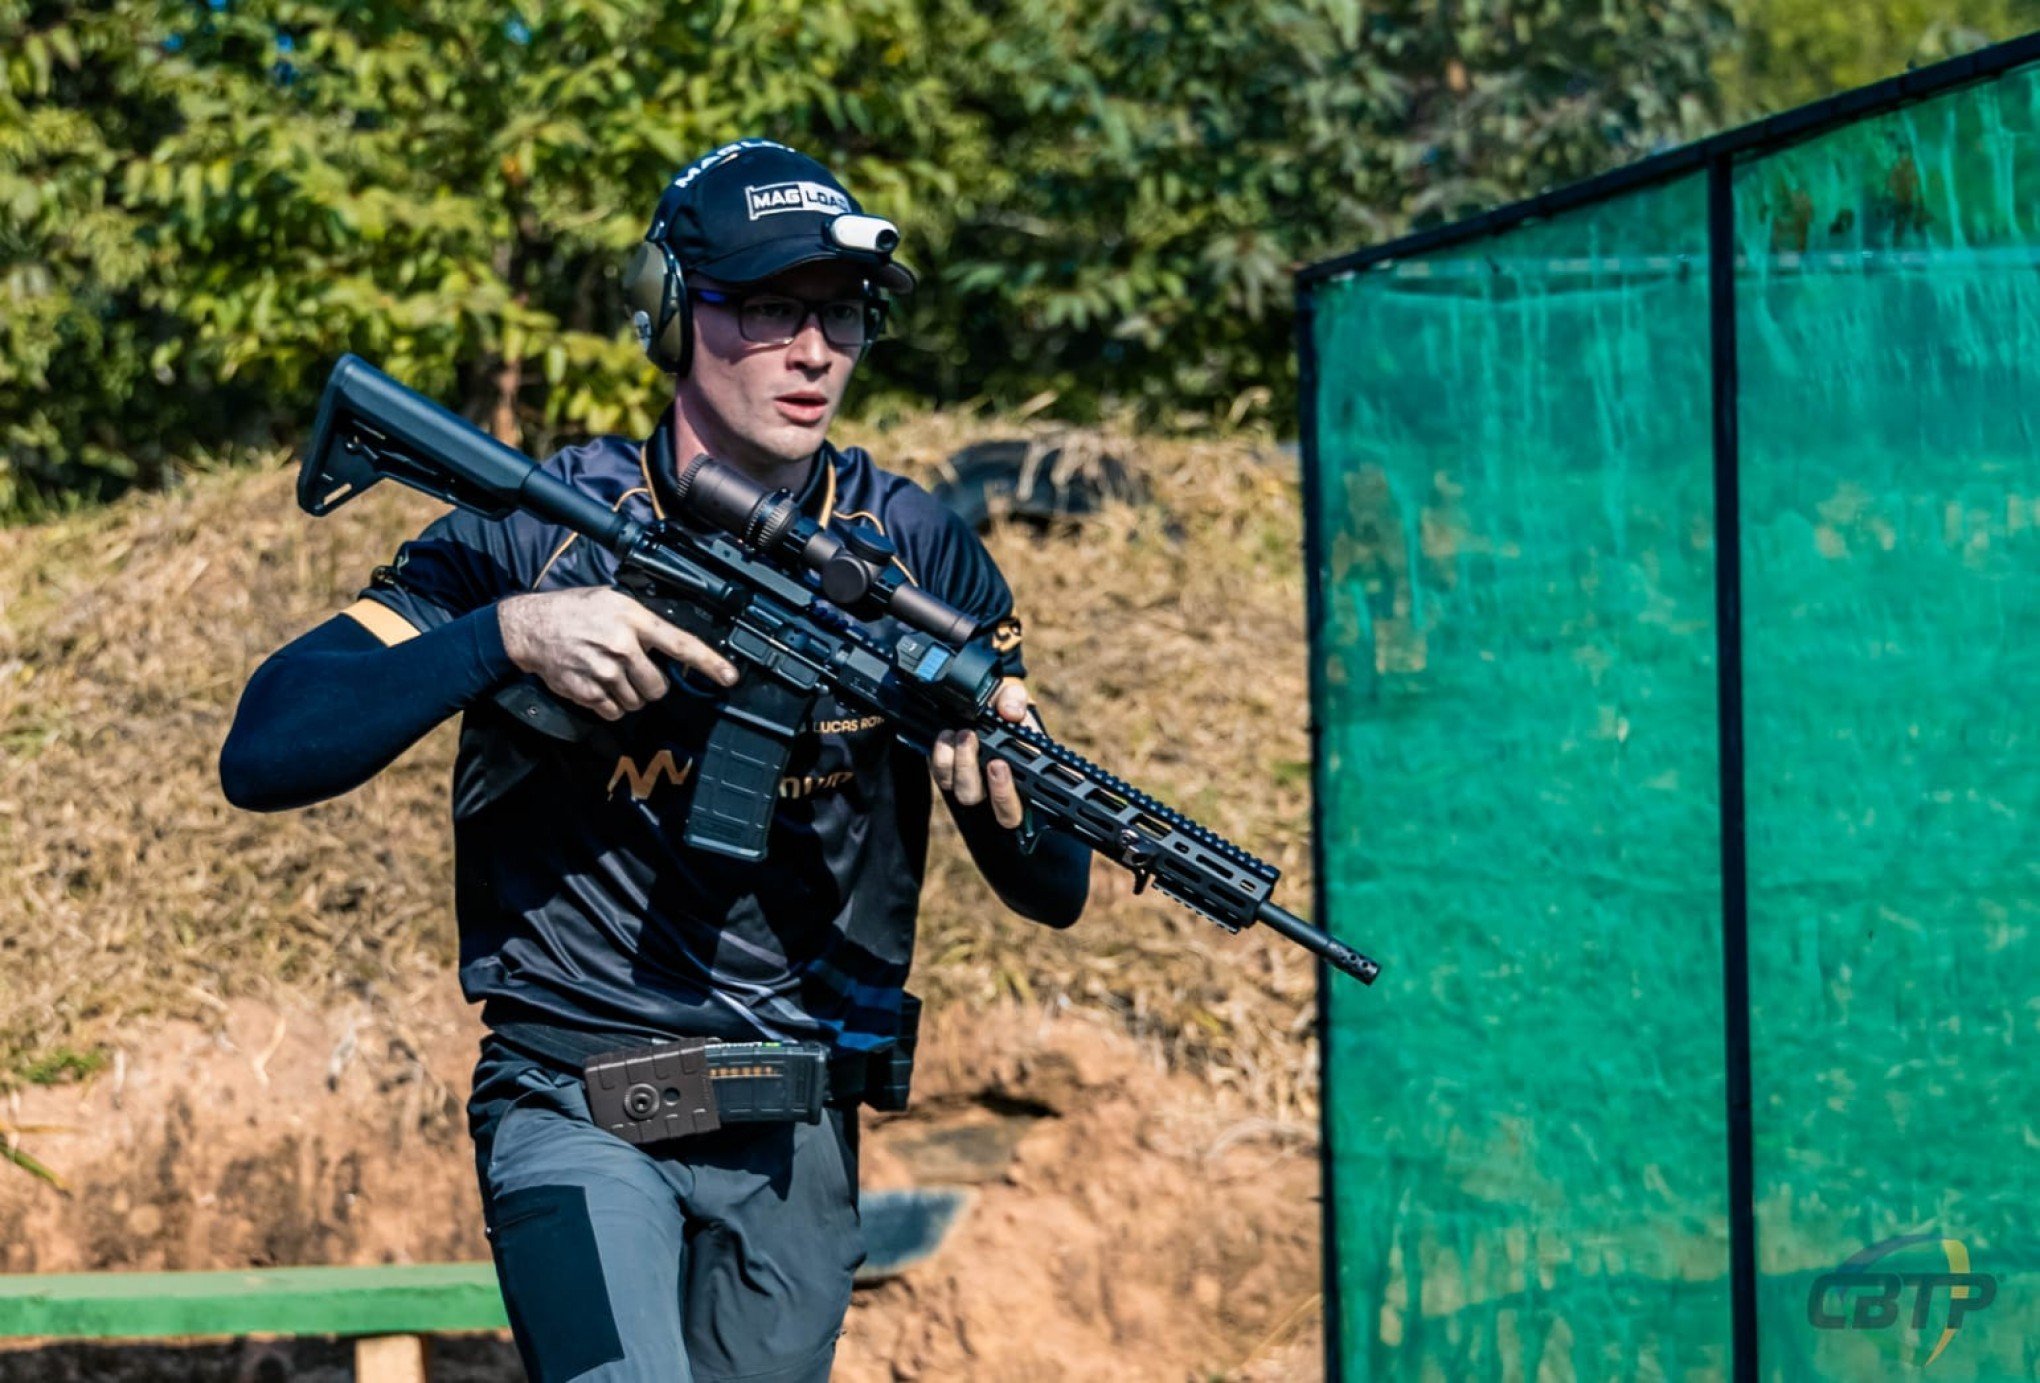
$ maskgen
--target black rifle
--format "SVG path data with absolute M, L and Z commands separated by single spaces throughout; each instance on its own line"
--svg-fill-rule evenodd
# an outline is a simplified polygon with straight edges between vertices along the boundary
M 330 375 L 297 486 L 300 505 L 320 517 L 385 476 L 493 520 L 520 509 L 602 545 L 619 559 L 618 584 L 666 619 L 704 639 L 740 669 L 696 771 L 684 838 L 693 847 L 752 862 L 763 857 L 778 785 L 793 740 L 818 694 L 887 719 L 900 740 L 925 755 L 943 730 L 973 729 L 986 753 L 1008 761 L 1028 813 L 1023 840 L 1043 829 L 1062 830 L 1134 872 L 1137 893 L 1149 883 L 1231 932 L 1261 921 L 1364 983 L 1375 980 L 1379 965 L 1269 900 L 1279 871 L 1028 726 L 1008 722 L 990 707 L 1000 683 L 996 656 L 968 617 L 902 578 L 891 543 L 873 527 L 858 524 L 839 536 L 804 517 L 786 491 L 768 492 L 733 468 L 699 456 L 678 470 L 679 514 L 642 525 L 544 472 L 537 464 L 350 354 Z M 497 695 L 498 701 L 532 727 L 567 740 L 586 740 L 601 722 L 559 702 L 529 678 Z M 889 616 L 907 629 L 890 646 L 855 622 Z

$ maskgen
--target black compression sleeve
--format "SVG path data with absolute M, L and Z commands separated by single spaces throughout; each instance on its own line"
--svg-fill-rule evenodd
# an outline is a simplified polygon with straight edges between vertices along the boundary
M 1054 829 L 1041 833 L 1031 854 L 1022 850 L 1018 831 L 1000 825 L 988 798 L 972 806 L 962 806 L 944 794 L 952 815 L 981 874 L 1004 904 L 1027 919 L 1064 929 L 1079 919 L 1087 902 L 1091 851 L 1073 836 Z
M 298 807 L 344 793 L 368 780 L 439 723 L 518 671 L 505 652 L 495 608 L 490 605 L 389 647 L 348 615 L 336 616 L 276 652 L 258 668 L 244 691 L 218 765 L 225 797 L 237 807 L 264 812 Z

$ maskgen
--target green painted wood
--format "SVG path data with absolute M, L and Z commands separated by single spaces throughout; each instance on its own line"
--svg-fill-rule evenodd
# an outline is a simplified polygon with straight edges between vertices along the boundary
M 487 1262 L 367 1267 L 311 1267 L 208 1272 L 0 1275 L 0 1336 L 122 1339 L 259 1334 L 298 1335 L 376 1335 L 502 1329 L 507 1321 L 493 1265 Z

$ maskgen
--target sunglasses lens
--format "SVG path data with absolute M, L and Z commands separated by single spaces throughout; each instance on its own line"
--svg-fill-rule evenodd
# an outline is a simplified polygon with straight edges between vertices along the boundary
M 745 299 L 739 313 L 740 333 L 753 344 L 782 345 L 793 341 L 811 313 L 819 321 L 825 341 L 840 348 L 853 348 L 865 344 L 868 335 L 865 305 L 860 300 L 842 300 L 812 304 L 791 298 L 767 295 Z

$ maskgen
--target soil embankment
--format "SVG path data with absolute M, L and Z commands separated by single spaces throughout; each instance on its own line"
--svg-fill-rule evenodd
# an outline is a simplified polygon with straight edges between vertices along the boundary
M 902 1116 L 867 1116 L 865 1186 L 969 1185 L 975 1198 L 935 1259 L 857 1294 L 836 1372 L 841 1380 L 1299 1378 L 1315 1373 L 1316 1170 L 1311 1130 L 1228 1108 L 1202 1080 L 1168 1070 L 1157 1050 L 1080 1011 L 1055 1014 L 1009 1001 L 985 1011 L 951 1007 L 931 1017 L 916 1107 Z M 401 1024 L 369 1007 L 323 1011 L 302 1003 L 239 1001 L 212 1026 L 170 1021 L 88 1084 L 19 1091 L 9 1118 L 38 1128 L 37 1153 L 67 1174 L 62 1197 L 23 1174 L 0 1179 L 0 1268 L 13 1272 L 466 1260 L 485 1257 L 469 1145 L 459 1116 L 479 1028 L 449 988 L 414 997 Z M 222 1368 L 271 1355 L 292 1362 L 287 1378 L 317 1378 L 325 1348 L 276 1346 L 259 1353 L 212 1348 Z M 477 1377 L 515 1377 L 508 1353 L 458 1346 Z M 134 1379 L 190 1376 L 145 1368 L 177 1357 L 145 1350 L 129 1364 Z
M 444 726 L 365 788 L 276 818 L 237 813 L 219 798 L 213 766 L 241 684 L 263 654 L 339 609 L 435 507 L 391 486 L 318 523 L 296 511 L 281 471 L 192 477 L 182 489 L 0 539 L 0 907 L 0 1072 L 11 1087 L 0 1121 L 68 1182 L 68 1196 L 0 1166 L 0 1267 L 18 1272 L 442 1260 L 485 1256 L 462 1110 L 477 1029 L 455 989 L 445 791 L 454 735 Z M 1308 956 L 1265 934 L 1230 938 L 1100 866 L 1087 919 L 1067 935 L 1031 927 L 997 908 L 939 813 L 915 983 L 932 1007 L 914 1110 L 869 1124 L 867 1186 L 966 1182 L 977 1196 L 940 1257 L 857 1295 L 838 1369 L 844 1380 L 1315 1377 L 1317 1211 Z M 1301 572 L 1294 486 L 1241 445 L 1136 443 L 1122 445 L 1164 509 L 1114 510 L 1061 537 L 1004 531 L 992 543 L 1019 596 L 1032 679 L 1052 732 L 1283 867 L 1285 902 L 1308 899 Z M 195 1350 L 162 1377 L 342 1377 L 329 1346 L 304 1344 Z M 888 463 L 918 469 L 991 429 L 926 419 L 870 440 Z M 0 1352 L 0 1379 L 108 1376 L 114 1355 Z M 447 1377 L 503 1377 L 501 1351 L 477 1341 L 446 1352 Z

